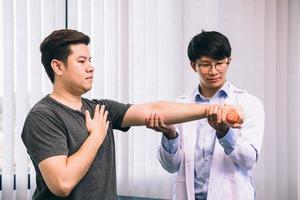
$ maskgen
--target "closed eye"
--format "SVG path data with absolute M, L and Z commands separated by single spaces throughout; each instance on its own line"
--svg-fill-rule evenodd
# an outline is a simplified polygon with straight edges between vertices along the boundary
M 199 64 L 199 66 L 204 67 L 210 67 L 212 65 L 210 64 L 205 63 L 203 64 Z

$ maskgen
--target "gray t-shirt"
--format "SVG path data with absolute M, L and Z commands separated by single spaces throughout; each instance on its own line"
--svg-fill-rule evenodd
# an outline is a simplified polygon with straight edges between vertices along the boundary
M 37 187 L 33 196 L 33 200 L 55 200 L 59 199 L 80 200 L 113 200 L 117 198 L 116 187 L 115 145 L 113 131 L 115 129 L 126 131 L 130 128 L 121 128 L 122 121 L 125 114 L 130 106 L 130 104 L 123 104 L 110 100 L 90 100 L 82 98 L 83 110 L 89 110 L 92 118 L 96 104 L 104 105 L 109 114 L 108 119 L 110 122 L 107 135 L 103 143 L 99 149 L 94 161 L 90 168 L 86 174 L 75 187 L 67 198 L 60 198 L 51 193 L 44 180 L 37 165 L 43 160 L 52 156 L 63 155 L 72 155 L 79 149 L 88 136 L 85 121 L 84 112 L 72 109 L 56 101 L 48 95 L 41 100 L 32 108 L 27 117 L 22 132 L 22 139 L 32 160 L 36 173 L 36 181 Z

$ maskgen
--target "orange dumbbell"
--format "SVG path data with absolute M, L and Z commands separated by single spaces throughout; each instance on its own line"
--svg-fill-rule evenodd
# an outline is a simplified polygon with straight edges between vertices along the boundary
M 240 119 L 239 115 L 234 111 L 230 111 L 232 112 L 227 113 L 226 117 L 226 121 L 231 124 L 239 123 Z

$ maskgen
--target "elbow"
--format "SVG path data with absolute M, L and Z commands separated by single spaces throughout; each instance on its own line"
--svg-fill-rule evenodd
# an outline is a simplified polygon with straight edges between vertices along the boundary
M 57 184 L 53 185 L 55 186 L 49 187 L 49 188 L 52 193 L 59 197 L 68 197 L 73 189 L 72 183 L 71 185 L 68 181 L 59 180 L 61 181 L 57 181 Z
M 57 195 L 57 196 L 64 197 L 68 197 L 72 190 L 72 188 L 65 185 L 60 185 L 59 188 Z
M 253 170 L 255 167 L 258 159 L 258 155 L 257 151 L 255 151 L 255 155 L 248 157 L 248 159 L 244 160 L 244 166 L 245 170 Z
M 256 160 L 252 159 L 246 159 L 248 160 L 243 160 L 239 162 L 237 162 L 240 167 L 241 168 L 246 171 L 248 171 L 253 170 L 256 165 Z
M 255 165 L 256 164 L 250 165 L 251 164 L 247 164 L 243 166 L 240 167 L 245 171 L 250 171 L 254 169 Z
M 252 161 L 246 163 L 245 166 L 245 170 L 249 170 L 249 171 L 254 169 L 254 168 L 256 165 L 256 160 L 252 160 Z
M 161 164 L 162 168 L 163 168 L 168 172 L 172 174 L 178 172 L 180 164 L 180 160 L 179 160 L 174 156 L 172 156 L 172 158 L 165 156 L 159 153 L 158 155 L 160 164 Z
M 248 171 L 253 170 L 256 165 L 258 158 L 258 153 L 256 149 L 254 148 L 246 149 L 242 149 L 242 148 L 237 151 L 234 150 L 229 156 L 231 157 L 233 162 L 239 166 L 239 167 L 245 171 Z

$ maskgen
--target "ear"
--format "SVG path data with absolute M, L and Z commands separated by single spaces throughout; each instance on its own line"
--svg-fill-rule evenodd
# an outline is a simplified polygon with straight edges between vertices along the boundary
M 196 62 L 192 61 L 191 60 L 190 64 L 194 71 L 195 72 L 197 72 L 196 66 Z
M 232 59 L 230 56 L 228 59 L 229 65 Z
M 62 61 L 55 59 L 54 58 L 51 62 L 51 66 L 53 70 L 56 75 L 61 75 L 63 72 L 64 63 Z

